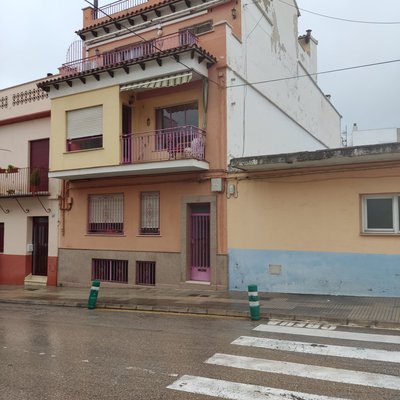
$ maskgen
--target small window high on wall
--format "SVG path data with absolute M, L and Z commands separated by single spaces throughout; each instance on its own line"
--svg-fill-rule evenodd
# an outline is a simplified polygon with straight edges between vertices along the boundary
M 101 148 L 103 144 L 103 106 L 94 106 L 75 110 L 67 111 L 67 151 L 86 150 L 86 149 Z

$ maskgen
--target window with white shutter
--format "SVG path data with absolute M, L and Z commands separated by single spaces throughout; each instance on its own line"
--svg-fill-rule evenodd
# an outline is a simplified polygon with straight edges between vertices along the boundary
M 119 234 L 123 233 L 123 209 L 124 205 L 123 198 L 123 194 L 103 194 L 99 195 L 89 195 L 89 202 L 88 209 L 89 207 L 88 224 L 88 233 L 115 233 Z
M 67 151 L 83 150 L 102 147 L 103 123 L 103 106 L 99 106 L 89 107 L 75 110 L 67 111 Z

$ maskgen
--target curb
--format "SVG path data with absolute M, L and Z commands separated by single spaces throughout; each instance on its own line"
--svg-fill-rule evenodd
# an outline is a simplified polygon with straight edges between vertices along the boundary
M 179 314 L 201 315 L 218 316 L 223 317 L 250 318 L 249 311 L 235 310 L 229 310 L 220 308 L 216 308 L 177 306 L 155 306 L 139 304 L 119 304 L 103 303 L 99 302 L 96 307 L 98 309 L 120 310 L 144 312 L 172 313 Z M 370 320 L 362 320 L 332 317 L 306 315 L 298 314 L 294 315 L 277 312 L 268 312 L 262 311 L 260 315 L 260 320 L 279 319 L 293 321 L 312 321 L 323 322 L 345 326 L 354 325 L 367 328 L 400 329 L 400 323 L 396 322 Z M 0 303 L 10 304 L 35 305 L 63 307 L 87 308 L 87 302 L 77 301 L 31 300 L 33 299 L 0 299 Z

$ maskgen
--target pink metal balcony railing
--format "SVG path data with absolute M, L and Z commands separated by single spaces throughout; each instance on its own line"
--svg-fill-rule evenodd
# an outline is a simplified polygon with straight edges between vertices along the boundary
M 119 63 L 133 60 L 161 52 L 165 50 L 176 48 L 182 46 L 197 44 L 199 39 L 194 34 L 187 30 L 180 32 L 176 33 L 148 41 L 143 41 L 122 49 L 108 52 L 78 60 L 72 61 L 64 64 L 59 69 L 62 76 L 79 73 L 102 67 L 107 67 Z
M 129 164 L 184 159 L 190 159 L 205 160 L 205 131 L 193 126 L 183 126 L 158 130 L 157 131 L 133 134 L 125 134 L 121 136 L 121 164 Z
M 8 170 L 0 169 L 0 197 L 27 196 L 34 194 L 47 194 L 48 190 L 48 169 L 40 168 L 16 168 L 12 170 Z
M 119 0 L 98 8 L 98 10 L 93 10 L 93 19 L 97 19 L 109 16 L 109 15 L 140 5 L 149 1 L 150 0 Z

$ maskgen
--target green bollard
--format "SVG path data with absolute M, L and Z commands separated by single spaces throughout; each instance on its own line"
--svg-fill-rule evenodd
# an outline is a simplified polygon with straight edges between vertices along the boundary
M 97 299 L 100 286 L 100 282 L 99 280 L 96 280 L 92 281 L 92 284 L 89 296 L 88 303 L 88 309 L 94 309 L 96 306 Z
M 252 285 L 248 285 L 248 296 L 250 311 L 251 320 L 257 321 L 260 320 L 260 307 L 258 293 L 257 285 L 251 284 Z

